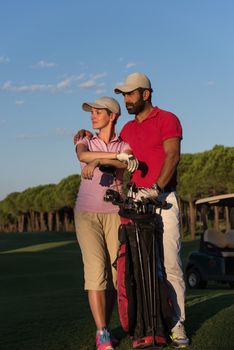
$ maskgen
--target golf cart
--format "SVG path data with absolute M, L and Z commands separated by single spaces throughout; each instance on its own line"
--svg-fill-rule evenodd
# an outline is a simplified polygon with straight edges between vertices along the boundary
M 190 254 L 185 273 L 187 286 L 190 288 L 206 288 L 208 281 L 213 281 L 221 283 L 228 283 L 232 289 L 234 287 L 234 193 L 204 198 L 196 201 L 197 208 L 201 213 L 204 232 L 201 234 L 199 250 Z M 214 206 L 218 206 L 222 211 L 226 207 L 227 219 L 228 225 L 223 233 L 220 228 L 216 223 L 216 228 L 208 228 L 207 211 L 211 209 Z

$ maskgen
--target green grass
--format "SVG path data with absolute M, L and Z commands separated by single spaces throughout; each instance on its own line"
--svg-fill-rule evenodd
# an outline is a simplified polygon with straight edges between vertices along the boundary
M 26 233 L 24 234 L 0 234 L 0 350 L 93 350 L 95 329 L 87 302 L 86 294 L 83 290 L 83 277 L 81 255 L 74 233 Z M 186 307 L 187 315 L 186 326 L 187 332 L 192 340 L 191 350 L 234 350 L 234 291 L 225 286 L 213 285 L 204 290 L 187 291 L 187 300 Z M 131 343 L 120 327 L 116 309 L 112 321 L 112 328 L 117 336 L 122 338 L 120 346 L 116 349 L 121 350 L 131 349 Z M 182 254 L 183 261 L 186 262 L 189 251 L 196 249 L 198 242 L 185 241 L 183 245 Z

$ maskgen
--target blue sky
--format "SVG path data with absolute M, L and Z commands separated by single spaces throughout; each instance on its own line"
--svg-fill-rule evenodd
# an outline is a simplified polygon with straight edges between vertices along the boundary
M 154 89 L 153 103 L 161 108 L 173 111 L 181 120 L 184 131 L 182 146 L 182 153 L 194 153 L 210 149 L 216 144 L 233 146 L 234 136 L 234 43 L 234 2 L 230 0 L 137 0 L 101 1 L 55 0 L 40 1 L 32 0 L 0 0 L 0 158 L 1 162 L 0 179 L 0 199 L 4 198 L 7 194 L 41 184 L 57 183 L 66 176 L 80 172 L 80 168 L 73 149 L 72 134 L 80 128 L 90 128 L 90 116 L 81 109 L 82 102 L 94 100 L 103 95 L 114 95 L 113 87 L 124 80 L 129 73 L 136 71 L 145 72 L 150 78 Z M 117 126 L 118 131 L 131 118 L 126 112 L 121 96 L 115 95 L 122 107 L 122 114 Z

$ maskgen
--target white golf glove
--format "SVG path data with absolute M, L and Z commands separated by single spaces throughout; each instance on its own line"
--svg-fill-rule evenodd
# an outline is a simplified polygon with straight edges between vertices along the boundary
M 147 198 L 151 200 L 156 200 L 158 196 L 158 191 L 154 189 L 148 188 L 140 188 L 137 193 L 135 193 L 134 201 L 142 201 L 142 199 L 147 199 Z
M 127 170 L 130 172 L 134 172 L 138 167 L 139 163 L 137 159 L 131 154 L 123 153 L 118 153 L 116 157 L 119 161 L 128 163 L 127 164 Z

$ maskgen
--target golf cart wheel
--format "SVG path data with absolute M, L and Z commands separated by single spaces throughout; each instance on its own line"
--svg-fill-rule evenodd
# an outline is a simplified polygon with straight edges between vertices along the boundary
M 234 289 L 234 281 L 230 281 L 229 284 L 230 288 Z
M 188 287 L 192 289 L 201 288 L 205 288 L 208 282 L 201 280 L 201 276 L 199 272 L 196 269 L 192 268 L 188 270 L 186 274 L 186 280 Z

